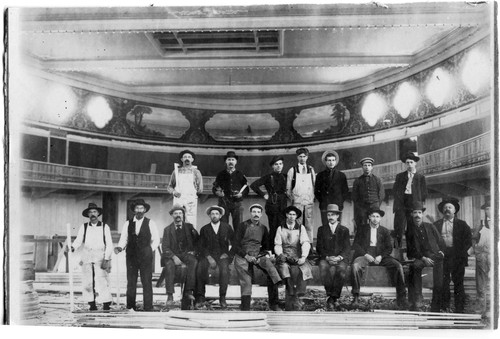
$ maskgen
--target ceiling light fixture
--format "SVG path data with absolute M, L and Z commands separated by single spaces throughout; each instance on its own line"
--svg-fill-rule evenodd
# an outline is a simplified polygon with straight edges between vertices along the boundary
M 404 119 L 408 118 L 412 110 L 416 108 L 421 98 L 420 93 L 416 87 L 407 82 L 403 82 L 398 88 L 395 96 L 393 101 L 393 105 L 396 110 L 400 116 Z
M 100 129 L 104 127 L 111 119 L 113 115 L 113 113 L 107 101 L 103 97 L 97 96 L 92 98 L 91 98 L 87 104 L 87 109 L 86 107 L 87 114 L 94 123 L 96 127 Z
M 469 92 L 475 95 L 479 94 L 488 87 L 490 81 L 491 71 L 491 63 L 487 55 L 482 51 L 478 49 L 473 49 L 465 58 L 462 68 L 461 79 L 463 83 Z
M 434 69 L 434 71 L 429 82 L 426 87 L 425 93 L 427 97 L 435 107 L 440 107 L 449 102 L 452 98 L 455 93 L 456 88 L 452 77 L 449 72 L 441 68 Z
M 371 93 L 366 96 L 363 104 L 361 112 L 362 116 L 370 127 L 374 127 L 379 119 L 386 113 L 388 107 L 386 102 L 380 94 L 376 93 Z

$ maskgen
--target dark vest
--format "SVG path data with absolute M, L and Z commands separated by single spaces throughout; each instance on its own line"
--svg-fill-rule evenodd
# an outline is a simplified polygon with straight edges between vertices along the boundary
M 149 226 L 149 218 L 144 217 L 140 231 L 138 235 L 135 234 L 135 229 L 136 225 L 133 219 L 128 220 L 129 223 L 128 228 L 128 237 L 126 253 L 127 258 L 134 258 L 138 260 L 142 259 L 142 257 L 150 252 L 147 248 L 151 249 L 151 234 Z

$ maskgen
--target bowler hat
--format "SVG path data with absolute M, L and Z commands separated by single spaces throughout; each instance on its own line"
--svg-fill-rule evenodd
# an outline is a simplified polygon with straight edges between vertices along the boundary
M 326 166 L 326 158 L 328 155 L 332 155 L 335 156 L 336 162 L 336 164 L 338 164 L 340 160 L 340 158 L 337 152 L 332 150 L 328 151 L 325 151 L 322 155 L 321 159 L 324 165 L 325 164 Z
M 236 158 L 234 159 L 238 160 L 238 157 L 234 151 L 228 151 L 226 155 L 224 156 L 224 160 L 227 160 L 227 158 Z
M 407 152 L 401 159 L 401 160 L 404 164 L 408 158 L 409 159 L 416 161 L 414 162 L 418 162 L 420 159 L 420 157 L 418 157 L 417 153 L 413 152 Z
M 306 148 L 300 148 L 296 150 L 296 153 L 297 155 L 304 154 L 307 156 L 309 155 L 309 150 Z
M 183 155 L 186 154 L 191 154 L 192 157 L 195 158 L 195 154 L 191 151 L 189 150 L 185 150 L 179 153 L 179 159 L 182 159 Z
M 274 156 L 270 162 L 270 166 L 272 166 L 277 162 L 281 160 L 282 161 L 284 161 L 284 158 L 281 156 Z
M 98 207 L 95 203 L 89 203 L 88 208 L 87 207 L 84 211 L 83 209 L 82 215 L 85 217 L 88 217 L 88 212 L 92 209 L 94 209 L 98 211 L 98 215 L 99 217 L 102 213 L 102 208 Z
M 148 204 L 142 199 L 137 199 L 133 201 L 130 206 L 131 210 L 133 210 L 134 211 L 136 206 L 141 205 L 145 207 L 147 213 L 149 211 L 151 206 Z
M 421 210 L 423 212 L 427 209 L 424 207 L 423 206 L 422 202 L 418 201 L 414 201 L 416 202 L 413 202 L 412 207 L 412 211 L 419 210 Z
M 292 205 L 287 207 L 286 207 L 283 212 L 284 216 L 285 215 L 291 211 L 292 211 L 296 212 L 297 216 L 297 218 L 300 218 L 302 216 L 302 212 L 296 207 Z
M 326 212 L 328 213 L 329 212 L 334 212 L 339 214 L 342 213 L 341 209 L 340 211 L 338 205 L 334 204 L 328 204 Z
M 263 206 L 257 203 L 256 203 L 254 204 L 249 207 L 249 211 L 250 211 L 254 208 L 260 208 L 261 210 L 261 211 L 265 209 L 262 207 Z
M 366 157 L 360 160 L 360 164 L 363 165 L 365 163 L 369 163 L 373 164 L 374 163 L 374 159 L 370 157 Z
M 385 213 L 384 211 L 378 208 L 373 208 L 368 211 L 368 216 L 372 214 L 373 213 L 377 213 L 382 217 L 384 217 Z
M 443 212 L 443 207 L 448 203 L 454 205 L 456 211 L 454 212 L 457 213 L 460 209 L 459 200 L 455 198 L 443 198 L 443 199 L 438 205 L 438 209 L 442 214 Z
M 186 214 L 186 210 L 185 207 L 179 204 L 174 204 L 172 208 L 170 209 L 169 214 L 172 215 L 175 211 L 179 210 L 183 211 L 184 214 Z
M 211 206 L 206 209 L 206 214 L 209 215 L 210 215 L 211 211 L 214 210 L 218 210 L 220 213 L 222 217 L 225 213 L 225 209 L 222 207 L 215 205 Z

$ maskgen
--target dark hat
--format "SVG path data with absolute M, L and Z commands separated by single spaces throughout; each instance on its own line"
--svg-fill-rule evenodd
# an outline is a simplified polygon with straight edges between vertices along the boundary
M 485 202 L 481 207 L 481 209 L 485 209 L 489 207 L 491 207 L 490 202 L 490 197 L 488 196 L 486 197 L 485 198 Z
M 416 161 L 414 162 L 417 162 L 421 159 L 419 158 L 416 152 L 407 152 L 401 159 L 401 160 L 404 164 L 408 158 L 409 159 Z
M 304 154 L 307 156 L 309 155 L 309 150 L 306 148 L 300 148 L 296 150 L 296 153 L 297 155 Z
M 261 211 L 265 209 L 262 207 L 262 205 L 256 203 L 254 204 L 249 207 L 249 211 L 250 211 L 254 208 L 260 208 L 261 210 Z
M 174 204 L 172 208 L 170 209 L 169 214 L 172 215 L 175 211 L 179 210 L 183 211 L 184 214 L 186 214 L 186 210 L 185 207 L 179 204 Z
M 220 213 L 222 217 L 225 213 L 225 209 L 222 207 L 215 205 L 211 206 L 206 209 L 206 214 L 209 215 L 210 215 L 211 211 L 214 210 L 218 210 Z
M 385 213 L 384 211 L 378 208 L 373 208 L 368 211 L 368 216 L 372 214 L 373 213 L 377 213 L 382 217 L 384 217 Z
M 373 164 L 374 163 L 374 159 L 370 157 L 366 157 L 360 160 L 360 164 L 362 165 L 366 162 Z
M 413 202 L 412 207 L 412 211 L 417 210 L 421 210 L 423 212 L 427 209 L 423 206 L 422 202 L 418 201 L 414 201 L 416 202 Z
M 300 218 L 302 216 L 302 212 L 296 207 L 292 205 L 287 207 L 286 207 L 283 212 L 284 215 L 286 216 L 287 213 L 291 211 L 292 211 L 296 212 L 297 216 L 297 218 Z
M 183 155 L 186 154 L 191 154 L 193 158 L 195 158 L 195 154 L 191 151 L 189 150 L 185 150 L 179 153 L 179 159 L 182 159 Z
M 238 157 L 234 151 L 228 151 L 226 155 L 224 157 L 224 161 L 228 159 L 226 158 L 236 158 L 234 159 L 238 160 Z
M 141 205 L 145 207 L 147 213 L 149 211 L 151 206 L 148 204 L 142 199 L 137 199 L 131 203 L 130 207 L 132 211 L 134 211 L 136 206 L 139 205 Z
M 98 215 L 99 217 L 102 213 L 102 208 L 98 207 L 95 203 L 89 203 L 88 208 L 87 207 L 84 211 L 83 209 L 82 215 L 85 217 L 88 217 L 88 212 L 92 209 L 93 209 L 97 210 L 99 214 Z
M 334 204 L 328 204 L 326 212 L 328 213 L 329 212 L 334 212 L 339 214 L 342 213 L 341 209 L 340 211 L 338 205 Z
M 325 151 L 322 156 L 321 159 L 324 165 L 325 164 L 326 166 L 326 158 L 328 155 L 332 155 L 335 156 L 336 161 L 337 165 L 340 161 L 340 158 L 337 152 L 332 150 L 330 151 Z
M 452 203 L 450 204 L 454 205 L 456 211 L 454 212 L 457 213 L 460 209 L 459 200 L 455 198 L 443 198 L 443 199 L 438 205 L 438 209 L 442 214 L 443 212 L 443 207 L 448 203 Z
M 270 166 L 273 166 L 276 162 L 282 160 L 280 161 L 284 161 L 284 158 L 281 156 L 274 156 L 270 162 Z

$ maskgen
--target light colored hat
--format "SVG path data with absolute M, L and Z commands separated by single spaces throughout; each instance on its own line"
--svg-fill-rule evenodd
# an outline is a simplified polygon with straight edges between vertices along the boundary
M 328 204 L 326 212 L 328 213 L 329 212 L 342 213 L 341 209 L 340 211 L 338 205 L 334 204 Z
M 327 155 L 334 155 L 336 160 L 336 165 L 335 167 L 339 164 L 340 160 L 340 158 L 337 152 L 332 150 L 328 151 L 325 151 L 322 155 L 321 159 L 324 165 L 326 166 L 326 159 Z
M 211 211 L 214 210 L 218 210 L 222 217 L 225 213 L 225 209 L 224 208 L 217 205 L 215 205 L 208 207 L 206 210 L 206 214 L 209 215 L 210 215 Z
M 183 211 L 184 214 L 186 214 L 186 210 L 184 206 L 177 204 L 176 204 L 170 209 L 169 214 L 172 215 L 175 211 L 179 210 Z
M 373 164 L 374 163 L 374 159 L 370 157 L 366 157 L 360 160 L 360 164 L 362 165 L 366 162 Z
M 263 206 L 257 203 L 256 203 L 254 204 L 249 207 L 249 211 L 250 211 L 254 208 L 257 207 L 255 208 L 260 208 L 262 212 L 264 209 L 265 208 L 261 207 Z

